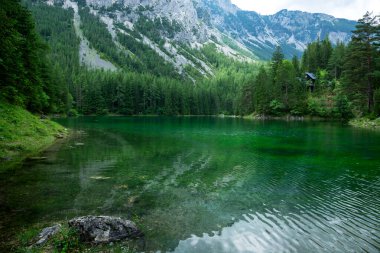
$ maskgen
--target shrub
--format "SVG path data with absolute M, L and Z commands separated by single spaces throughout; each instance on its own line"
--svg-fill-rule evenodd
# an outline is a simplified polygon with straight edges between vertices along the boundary
M 270 114 L 273 115 L 278 116 L 284 113 L 285 107 L 286 106 L 282 103 L 276 100 L 272 100 L 270 103 Z
M 78 114 L 77 110 L 72 108 L 72 109 L 69 110 L 67 114 L 68 117 L 78 117 L 79 116 L 79 112 Z

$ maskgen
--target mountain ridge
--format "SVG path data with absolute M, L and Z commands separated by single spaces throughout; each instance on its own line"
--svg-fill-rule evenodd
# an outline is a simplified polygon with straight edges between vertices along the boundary
M 345 19 L 336 18 L 330 15 L 321 13 L 311 13 L 284 9 L 272 15 L 261 15 L 254 11 L 246 11 L 242 10 L 228 0 L 219 0 L 215 1 L 205 0 L 109 0 L 45 0 L 46 4 L 61 6 L 68 9 L 75 5 L 81 10 L 86 9 L 89 14 L 98 17 L 100 21 L 104 23 L 116 47 L 126 54 L 130 54 L 128 47 L 120 44 L 120 37 L 127 37 L 150 48 L 168 63 L 173 66 L 180 75 L 186 74 L 191 78 L 186 69 L 190 68 L 194 69 L 203 76 L 213 76 L 212 67 L 205 57 L 197 53 L 204 45 L 213 44 L 217 50 L 227 56 L 240 61 L 248 61 L 269 60 L 276 46 L 281 46 L 286 57 L 290 58 L 294 55 L 300 56 L 308 44 L 319 39 L 329 38 L 334 45 L 339 41 L 346 43 L 350 40 L 351 32 L 354 28 L 356 22 Z M 86 64 L 96 68 L 96 64 Z

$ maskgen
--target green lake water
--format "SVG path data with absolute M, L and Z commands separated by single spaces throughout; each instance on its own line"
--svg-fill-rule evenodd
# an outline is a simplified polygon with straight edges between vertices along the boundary
M 82 215 L 113 215 L 135 219 L 145 234 L 145 241 L 139 250 L 147 252 L 241 253 L 252 252 L 380 252 L 380 133 L 348 127 L 337 123 L 313 122 L 254 121 L 230 118 L 188 117 L 161 118 L 157 117 L 84 117 L 76 119 L 62 119 L 58 122 L 76 131 L 84 131 L 75 137 L 42 153 L 46 160 L 25 162 L 19 169 L 0 173 L 0 238 L 4 249 L 8 239 L 6 232 L 15 232 L 38 223 L 52 223 Z

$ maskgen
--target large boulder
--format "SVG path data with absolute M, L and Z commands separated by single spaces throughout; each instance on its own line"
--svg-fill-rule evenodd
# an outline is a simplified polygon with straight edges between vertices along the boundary
M 108 243 L 128 239 L 137 238 L 143 236 L 143 234 L 136 226 L 132 221 L 122 219 L 118 217 L 102 216 L 85 216 L 72 219 L 68 223 L 69 227 L 77 229 L 79 233 L 81 241 L 86 242 L 98 244 L 104 243 Z

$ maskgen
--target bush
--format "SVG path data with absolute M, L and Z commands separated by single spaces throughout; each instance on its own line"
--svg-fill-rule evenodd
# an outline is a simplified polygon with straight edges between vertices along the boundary
M 297 109 L 292 109 L 290 112 L 291 115 L 294 116 L 303 116 L 301 115 L 305 114 Z
M 338 93 L 334 98 L 334 116 L 338 118 L 347 119 L 352 118 L 353 116 L 351 105 L 351 104 L 346 96 L 340 93 Z
M 285 105 L 282 103 L 276 100 L 272 100 L 270 103 L 270 114 L 275 116 L 279 116 L 283 114 L 285 109 Z
M 68 117 L 78 117 L 79 115 L 79 114 L 76 109 L 70 109 L 68 113 L 67 114 Z
M 63 228 L 61 232 L 54 238 L 53 239 L 55 252 L 65 253 L 68 252 L 80 252 L 83 247 L 79 240 L 79 236 L 77 231 L 73 229 L 71 229 Z
M 310 96 L 307 101 L 309 115 L 316 116 L 328 118 L 333 116 L 333 111 L 334 107 L 333 106 L 333 102 L 331 96 L 326 96 L 318 97 L 318 98 Z
M 109 113 L 108 109 L 101 109 L 97 111 L 96 114 L 100 116 L 104 116 L 109 114 Z

